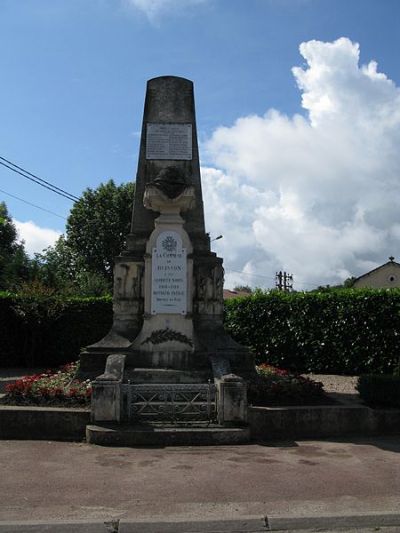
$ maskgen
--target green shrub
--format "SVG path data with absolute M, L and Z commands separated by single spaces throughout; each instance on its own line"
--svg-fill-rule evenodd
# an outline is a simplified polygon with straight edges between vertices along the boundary
M 112 306 L 110 297 L 97 298 L 66 298 L 44 294 L 19 296 L 8 293 L 0 293 L 0 367 L 22 366 L 55 367 L 78 358 L 81 348 L 97 341 L 106 335 L 111 326 L 112 320 Z
M 356 387 L 363 401 L 368 405 L 372 407 L 393 407 L 400 408 L 400 376 L 384 374 L 367 374 L 360 376 Z
M 232 299 L 225 302 L 225 326 L 237 341 L 251 348 L 255 355 L 257 364 L 265 361 L 277 367 L 288 368 L 297 373 L 310 372 L 349 374 L 372 373 L 393 373 L 399 365 L 400 343 L 400 289 L 381 290 L 345 289 L 309 293 L 257 292 L 247 297 Z M 0 292 L 0 367 L 11 366 L 25 366 L 54 367 L 77 359 L 82 348 L 103 338 L 110 329 L 112 322 L 112 297 L 92 298 L 63 297 L 45 293 L 18 295 Z
M 249 347 L 255 354 L 257 363 L 266 361 L 275 366 L 291 369 L 300 372 L 355 374 L 372 372 L 381 373 L 392 373 L 398 363 L 400 348 L 400 290 L 343 289 L 337 291 L 305 293 L 288 293 L 277 291 L 266 293 L 259 291 L 249 297 L 235 298 L 225 302 L 225 326 L 237 341 Z

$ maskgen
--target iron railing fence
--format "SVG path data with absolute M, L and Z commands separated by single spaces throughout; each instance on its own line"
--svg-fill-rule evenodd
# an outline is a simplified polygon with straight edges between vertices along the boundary
M 217 394 L 216 387 L 211 381 L 206 384 L 133 384 L 129 382 L 121 385 L 124 404 L 126 408 L 128 420 L 137 422 L 144 421 L 179 423 L 203 422 L 210 423 L 215 422 L 217 417 Z

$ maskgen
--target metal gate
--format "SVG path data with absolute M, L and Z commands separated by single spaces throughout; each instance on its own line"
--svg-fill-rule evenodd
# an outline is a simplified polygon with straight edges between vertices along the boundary
M 121 384 L 123 397 L 126 402 L 127 416 L 130 421 L 164 421 L 172 423 L 189 422 L 196 422 L 201 421 L 210 423 L 216 420 L 217 413 L 216 404 L 216 386 L 210 382 L 206 384 L 130 384 Z

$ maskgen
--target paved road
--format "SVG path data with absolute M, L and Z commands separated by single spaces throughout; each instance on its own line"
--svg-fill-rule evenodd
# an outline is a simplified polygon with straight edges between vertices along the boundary
M 399 527 L 364 527 L 361 522 L 360 527 L 341 528 L 337 529 L 314 527 L 310 529 L 268 529 L 265 525 L 257 526 L 256 522 L 261 524 L 261 520 L 254 520 L 254 529 L 248 521 L 203 522 L 199 521 L 195 522 L 163 523 L 135 523 L 123 521 L 116 523 L 89 522 L 71 523 L 37 523 L 32 525 L 16 524 L 10 524 L 0 525 L 0 533 L 265 533 L 269 531 L 275 531 L 281 533 L 310 533 L 314 532 L 335 533 L 383 533 L 399 533 Z
M 200 520 L 211 523 L 229 520 L 261 520 L 267 515 L 273 527 L 285 528 L 283 519 L 296 519 L 297 529 L 301 526 L 300 517 L 313 518 L 379 514 L 378 523 L 365 522 L 361 531 L 368 531 L 368 526 L 400 526 L 400 439 L 396 437 L 341 441 L 307 441 L 270 445 L 257 444 L 231 447 L 105 448 L 79 443 L 35 441 L 0 441 L 1 482 L 0 487 L 0 533 L 11 531 L 11 521 L 43 521 L 41 532 L 46 523 L 63 521 L 72 522 L 86 521 L 86 532 L 91 522 L 101 523 L 120 519 L 119 533 L 136 521 L 196 523 Z M 384 522 L 383 516 L 392 516 L 392 522 Z M 142 524 L 141 533 L 151 532 Z M 324 528 L 336 524 L 327 521 Z M 342 527 L 353 524 L 343 522 Z M 220 531 L 215 528 L 203 531 Z

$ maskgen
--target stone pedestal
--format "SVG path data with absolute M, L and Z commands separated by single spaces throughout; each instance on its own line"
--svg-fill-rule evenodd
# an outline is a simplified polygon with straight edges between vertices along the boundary
M 98 376 L 92 385 L 92 391 L 91 414 L 92 421 L 103 422 L 121 422 L 123 418 L 122 391 L 121 386 L 123 379 L 126 355 L 122 354 L 110 354 L 107 359 L 104 374 Z
M 221 425 L 228 426 L 247 425 L 247 387 L 245 381 L 241 378 L 233 374 L 228 374 L 219 379 L 216 380 L 218 393 L 218 405 L 217 409 L 218 415 L 218 421 Z
M 183 228 L 184 220 L 180 215 L 181 211 L 187 211 L 195 205 L 194 187 L 187 187 L 176 197 L 170 200 L 161 189 L 151 185 L 145 189 L 144 202 L 146 208 L 159 212 L 160 216 L 155 221 L 155 228 L 150 236 L 146 247 L 145 264 L 144 319 L 142 329 L 132 344 L 132 349 L 151 353 L 156 361 L 164 361 L 164 367 L 171 366 L 171 359 L 178 357 L 180 353 L 194 353 L 194 334 L 192 316 L 193 267 L 192 246 L 189 236 Z M 181 366 L 178 359 L 177 365 Z

